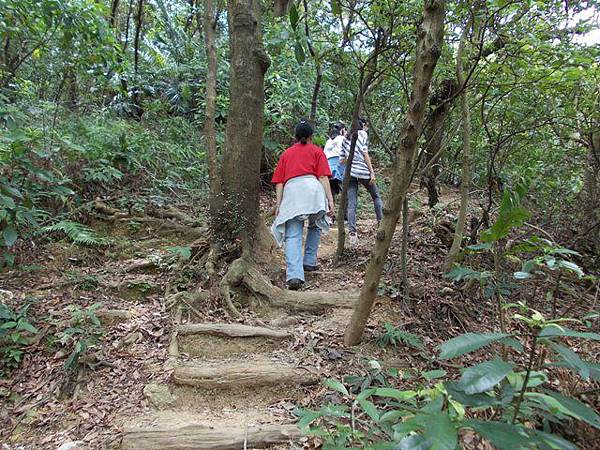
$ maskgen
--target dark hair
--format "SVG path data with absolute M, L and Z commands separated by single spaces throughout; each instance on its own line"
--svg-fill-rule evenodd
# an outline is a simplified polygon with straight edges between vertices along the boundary
M 333 125 L 332 126 L 329 135 L 330 138 L 333 139 L 340 135 L 342 130 L 346 128 L 344 124 L 342 123 L 337 123 Z
M 368 125 L 368 123 L 367 119 L 363 118 L 358 118 L 357 121 L 356 125 L 357 125 L 356 129 L 359 130 L 363 130 L 364 126 L 367 125 Z
M 301 144 L 306 144 L 308 139 L 313 135 L 313 129 L 311 125 L 307 121 L 303 119 L 296 125 L 295 130 L 295 137 Z

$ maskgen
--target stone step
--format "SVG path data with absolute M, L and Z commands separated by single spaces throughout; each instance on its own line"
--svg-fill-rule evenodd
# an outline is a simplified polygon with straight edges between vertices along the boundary
M 258 420 L 253 420 L 253 415 L 251 411 L 239 411 L 235 417 L 223 418 L 211 418 L 204 415 L 191 415 L 185 412 L 159 413 L 135 419 L 124 426 L 123 431 L 122 450 L 213 450 L 267 448 L 273 445 L 286 443 L 291 444 L 301 436 L 300 430 L 294 424 L 262 423 Z

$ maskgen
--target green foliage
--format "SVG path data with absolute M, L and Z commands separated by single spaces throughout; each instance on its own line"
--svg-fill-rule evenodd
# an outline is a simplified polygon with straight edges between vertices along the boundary
M 459 381 L 443 381 L 431 386 L 431 380 L 446 374 L 442 371 L 422 375 L 429 384 L 406 390 L 389 387 L 375 388 L 371 385 L 365 385 L 358 390 L 349 389 L 338 380 L 328 379 L 325 384 L 343 396 L 341 404 L 324 406 L 317 410 L 298 410 L 299 425 L 306 433 L 324 438 L 324 448 L 406 449 L 435 448 L 452 450 L 457 447 L 461 430 L 470 429 L 499 448 L 504 449 L 538 448 L 575 449 L 576 446 L 557 435 L 549 433 L 548 423 L 564 423 L 575 419 L 600 429 L 600 417 L 592 408 L 580 401 L 550 389 L 548 368 L 550 364 L 537 371 L 530 369 L 541 347 L 546 347 L 559 357 L 561 366 L 572 369 L 576 374 L 595 370 L 595 365 L 571 356 L 572 350 L 559 341 L 565 336 L 599 340 L 600 334 L 570 331 L 559 324 L 565 320 L 547 320 L 538 311 L 528 310 L 528 315 L 515 315 L 534 337 L 525 359 L 525 371 L 514 371 L 520 363 L 494 358 L 463 369 Z M 516 340 L 528 339 L 517 334 L 505 333 L 470 333 L 452 339 L 440 346 L 440 359 L 447 359 L 470 353 L 494 342 L 506 343 L 509 338 Z M 472 418 L 475 412 L 494 411 L 493 420 L 476 420 Z M 525 353 L 523 344 L 511 345 L 519 353 Z
M 67 238 L 76 244 L 87 246 L 100 246 L 107 245 L 108 241 L 107 239 L 98 235 L 95 231 L 88 227 L 79 223 L 65 220 L 64 220 L 54 224 L 43 228 L 42 231 L 46 233 L 55 233 L 59 232 L 64 234 Z
M 70 326 L 65 329 L 58 334 L 59 341 L 68 351 L 69 355 L 65 363 L 66 370 L 73 370 L 77 368 L 81 357 L 98 343 L 104 332 L 100 322 L 96 314 L 98 310 L 102 305 L 97 303 L 83 309 L 76 306 L 70 306 L 69 310 L 71 314 Z
M 401 344 L 403 344 L 418 350 L 422 351 L 426 350 L 424 344 L 420 337 L 414 334 L 407 332 L 395 327 L 389 323 L 384 324 L 385 331 L 381 333 L 377 339 L 377 344 L 382 347 L 385 347 L 391 345 L 395 347 Z
M 39 331 L 27 320 L 27 312 L 30 304 L 26 304 L 17 311 L 12 310 L 8 305 L 0 303 L 0 356 L 2 364 L 2 368 L 0 368 L 0 375 L 6 375 L 7 371 L 18 367 L 23 357 L 24 349 L 29 343 L 28 335 L 35 334 Z

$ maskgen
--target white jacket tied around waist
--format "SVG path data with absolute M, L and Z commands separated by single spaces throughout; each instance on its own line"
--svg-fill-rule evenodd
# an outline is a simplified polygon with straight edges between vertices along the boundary
M 328 233 L 330 224 L 327 219 L 328 204 L 326 194 L 322 185 L 314 175 L 306 175 L 289 179 L 284 187 L 281 206 L 280 204 L 279 213 L 271 227 L 271 231 L 278 246 L 282 247 L 285 237 L 285 224 L 289 219 L 299 218 L 303 220 L 308 219 L 319 227 L 323 233 Z

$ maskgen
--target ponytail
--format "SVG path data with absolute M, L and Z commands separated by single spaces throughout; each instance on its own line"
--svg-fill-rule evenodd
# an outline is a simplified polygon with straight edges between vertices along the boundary
M 301 122 L 295 126 L 295 136 L 298 142 L 302 144 L 307 144 L 308 140 L 313 134 L 313 129 L 311 125 L 305 120 L 301 120 Z

